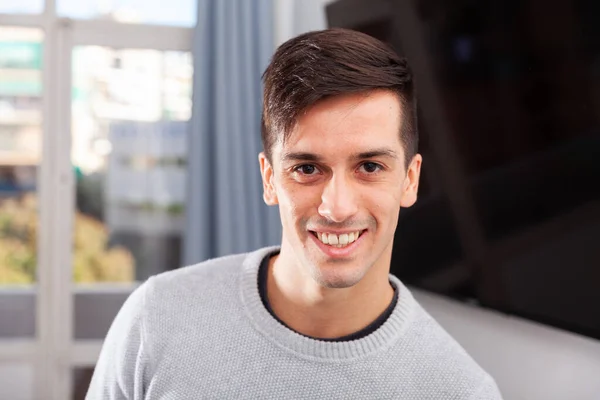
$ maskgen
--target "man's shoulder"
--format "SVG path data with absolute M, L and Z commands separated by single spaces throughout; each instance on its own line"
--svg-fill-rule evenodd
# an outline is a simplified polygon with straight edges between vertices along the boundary
M 179 268 L 152 276 L 139 288 L 144 290 L 144 300 L 143 304 L 144 312 L 151 322 L 155 319 L 162 320 L 168 315 L 176 316 L 185 310 L 192 309 L 199 313 L 208 300 L 212 303 L 235 295 L 234 291 L 247 254 L 236 254 L 208 260 L 200 263 Z
M 244 276 L 248 277 L 258 265 L 253 266 L 264 250 L 261 249 L 253 252 L 230 255 L 212 259 L 196 264 L 165 272 L 150 277 L 131 297 L 140 298 L 136 311 L 145 326 L 146 332 L 152 332 L 152 346 L 155 350 L 172 342 L 179 335 L 190 331 L 190 327 L 196 327 L 199 331 L 209 320 L 213 322 L 217 312 L 222 324 L 229 318 L 237 318 L 241 311 L 241 281 Z
M 441 363 L 445 362 L 460 363 L 470 367 L 471 370 L 482 370 L 474 360 L 460 344 L 417 302 L 417 314 L 415 318 L 415 325 L 416 335 L 423 343 L 422 352 L 431 356 Z
M 238 274 L 242 268 L 257 268 L 262 259 L 271 253 L 277 251 L 278 246 L 270 246 L 248 252 L 228 255 L 209 259 L 205 261 L 191 265 L 184 266 L 180 268 L 168 271 L 155 275 L 152 278 L 155 283 L 169 285 L 188 282 L 190 280 L 194 281 L 198 279 L 226 279 L 232 275 Z
M 248 253 L 240 253 L 211 259 L 195 264 L 164 272 L 156 275 L 151 278 L 153 285 L 162 289 L 167 289 L 172 287 L 176 287 L 180 289 L 187 286 L 191 286 L 195 287 L 199 284 L 203 285 L 209 283 L 214 283 L 215 281 L 226 280 L 238 274 L 241 270 L 245 260 L 248 256 Z
M 418 357 L 433 377 L 438 375 L 438 379 L 452 385 L 460 393 L 472 393 L 477 390 L 497 392 L 494 380 L 471 356 L 422 306 L 418 302 L 413 328 L 412 337 L 419 345 Z M 481 397 L 497 399 L 495 395 L 491 397 Z
M 146 307 L 160 310 L 166 307 L 176 308 L 187 307 L 202 308 L 202 304 L 212 304 L 225 302 L 239 296 L 240 280 L 244 276 L 258 269 L 258 265 L 264 256 L 269 253 L 270 248 L 263 248 L 252 252 L 229 255 L 208 260 L 200 263 L 161 273 L 151 277 L 145 284 Z

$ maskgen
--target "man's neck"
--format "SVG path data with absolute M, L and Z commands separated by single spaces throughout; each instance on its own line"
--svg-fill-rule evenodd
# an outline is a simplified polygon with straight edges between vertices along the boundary
M 390 304 L 394 295 L 394 290 L 390 284 L 387 274 L 383 276 L 368 276 L 352 288 L 336 289 L 324 288 L 311 279 L 307 279 L 305 274 L 298 273 L 298 269 L 292 267 L 279 256 L 273 256 L 269 262 L 267 282 L 267 293 L 270 305 L 276 316 L 289 327 L 297 332 L 307 336 L 319 338 L 336 338 L 346 336 L 357 332 L 366 327 L 378 318 Z

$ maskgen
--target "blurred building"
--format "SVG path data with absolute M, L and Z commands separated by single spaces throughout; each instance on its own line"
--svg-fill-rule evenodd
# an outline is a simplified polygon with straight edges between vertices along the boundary
M 74 54 L 73 147 L 72 160 L 85 174 L 81 179 L 97 184 L 104 199 L 97 208 L 88 210 L 104 221 L 111 235 L 111 244 L 124 246 L 131 250 L 137 265 L 136 279 L 141 280 L 166 269 L 179 267 L 184 213 L 186 174 L 186 148 L 191 110 L 192 68 L 190 54 L 147 50 L 116 50 L 108 48 L 91 46 L 76 48 Z M 85 210 L 86 205 L 81 203 L 80 208 Z
M 22 30 L 6 28 L 0 28 L 3 32 L 0 36 L 0 196 L 12 194 L 19 191 L 28 190 L 35 190 L 36 180 L 36 167 L 39 163 L 41 151 L 41 93 L 42 55 L 41 32 L 36 30 Z

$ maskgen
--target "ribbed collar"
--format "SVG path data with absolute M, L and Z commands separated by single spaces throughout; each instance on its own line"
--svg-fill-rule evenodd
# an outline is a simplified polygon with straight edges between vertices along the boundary
M 295 353 L 313 358 L 332 361 L 359 358 L 389 347 L 401 337 L 410 323 L 416 304 L 415 300 L 409 290 L 394 276 L 390 274 L 390 280 L 400 295 L 396 306 L 386 322 L 382 324 L 380 328 L 366 337 L 352 341 L 336 342 L 322 341 L 301 335 L 279 323 L 268 311 L 264 306 L 260 297 L 258 285 L 258 274 L 260 263 L 265 257 L 278 251 L 279 247 L 267 247 L 248 254 L 243 263 L 241 281 L 241 299 L 246 311 L 254 326 L 270 340 L 283 347 Z

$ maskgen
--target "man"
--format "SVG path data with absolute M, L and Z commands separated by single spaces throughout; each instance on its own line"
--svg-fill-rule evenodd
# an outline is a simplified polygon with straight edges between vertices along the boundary
M 264 152 L 259 155 L 266 204 L 279 206 L 283 230 L 281 246 L 222 258 L 152 277 L 131 295 L 116 318 L 107 337 L 87 396 L 91 399 L 235 399 L 239 398 L 310 399 L 501 399 L 495 383 L 422 308 L 398 279 L 389 274 L 393 239 L 400 209 L 416 203 L 422 158 L 417 152 L 416 108 L 411 77 L 407 63 L 381 42 L 358 32 L 338 29 L 307 33 L 284 43 L 277 51 L 264 75 L 263 140 Z

